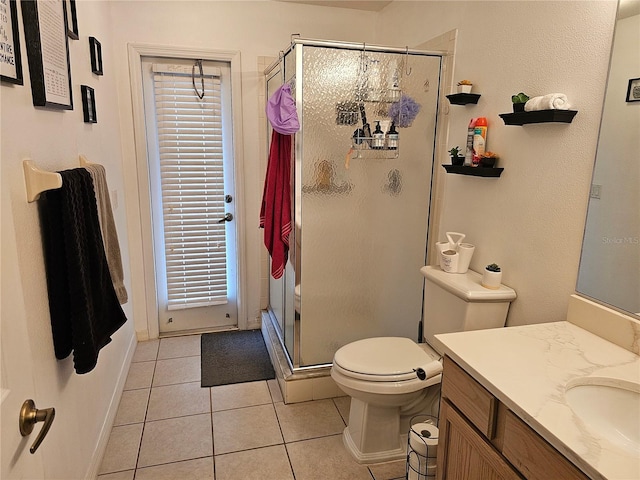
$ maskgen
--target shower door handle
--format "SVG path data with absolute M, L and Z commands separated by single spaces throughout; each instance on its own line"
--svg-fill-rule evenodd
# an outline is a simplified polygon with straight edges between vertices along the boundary
M 221 223 L 228 222 L 233 220 L 233 215 L 230 213 L 226 213 L 224 217 L 221 219 L 217 221 L 217 223 Z

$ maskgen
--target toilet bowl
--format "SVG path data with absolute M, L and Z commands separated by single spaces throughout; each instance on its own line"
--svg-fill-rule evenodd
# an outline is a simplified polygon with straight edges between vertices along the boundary
M 344 444 L 359 463 L 376 463 L 404 458 L 410 418 L 418 413 L 438 417 L 441 374 L 442 368 L 439 353 L 430 346 L 437 345 L 436 334 L 501 327 L 505 324 L 510 303 L 516 298 L 515 291 L 503 285 L 497 290 L 485 289 L 481 284 L 482 276 L 470 270 L 464 274 L 449 274 L 436 267 L 425 266 L 421 270 L 426 279 L 423 314 L 425 343 L 418 344 L 407 338 L 395 337 L 381 337 L 359 340 L 341 347 L 335 354 L 331 374 L 334 381 L 351 399 L 349 422 L 343 433 Z
M 438 354 L 425 344 L 418 345 L 410 339 L 399 337 L 378 337 L 356 341 L 341 348 L 335 353 L 331 376 L 338 386 L 351 397 L 349 420 L 343 435 L 345 446 L 359 463 L 375 463 L 400 459 L 405 457 L 406 432 L 409 418 L 415 414 L 422 413 L 435 403 L 436 409 L 442 368 Z

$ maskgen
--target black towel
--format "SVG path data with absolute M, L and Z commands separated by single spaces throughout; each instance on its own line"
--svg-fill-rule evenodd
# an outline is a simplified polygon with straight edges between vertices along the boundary
M 40 220 L 43 238 L 50 312 L 55 354 L 58 359 L 66 358 L 73 351 L 74 370 L 79 374 L 88 373 L 95 367 L 100 349 L 111 341 L 111 337 L 127 320 L 118 300 L 109 272 L 100 229 L 94 189 L 90 173 L 83 168 L 61 171 L 62 188 L 41 193 L 39 202 Z

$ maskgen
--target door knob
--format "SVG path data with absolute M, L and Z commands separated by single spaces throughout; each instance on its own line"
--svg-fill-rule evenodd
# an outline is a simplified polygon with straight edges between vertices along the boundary
M 39 422 L 44 422 L 44 424 L 32 446 L 30 448 L 30 453 L 33 454 L 38 448 L 47 434 L 55 417 L 55 408 L 37 409 L 33 400 L 29 399 L 23 403 L 20 413 L 19 420 L 19 426 L 20 432 L 23 437 L 29 435 L 33 430 L 35 424 Z
M 217 223 L 221 223 L 228 222 L 233 220 L 233 215 L 230 213 L 226 213 L 224 217 L 224 218 L 221 219 L 217 221 Z

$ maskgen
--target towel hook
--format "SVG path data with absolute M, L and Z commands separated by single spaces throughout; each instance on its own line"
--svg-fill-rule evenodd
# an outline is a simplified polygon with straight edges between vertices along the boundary
M 192 80 L 193 88 L 195 93 L 199 99 L 203 99 L 205 94 L 204 81 L 204 77 L 202 61 L 201 59 L 197 59 L 192 67 Z M 195 83 L 195 68 L 197 65 L 199 68 L 199 73 L 201 81 L 202 89 L 202 95 L 198 90 Z
M 409 67 L 409 50 L 407 45 L 406 47 L 406 57 L 405 74 L 408 76 L 410 76 L 412 72 L 412 68 Z

